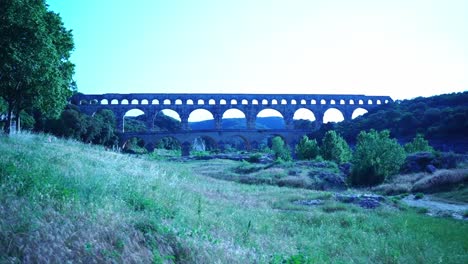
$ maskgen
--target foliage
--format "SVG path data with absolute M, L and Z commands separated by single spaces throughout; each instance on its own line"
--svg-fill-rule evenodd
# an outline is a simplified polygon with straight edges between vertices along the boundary
M 276 160 L 290 161 L 292 158 L 291 159 L 291 154 L 289 149 L 285 144 L 282 138 L 278 136 L 277 136 L 272 139 L 272 149 L 275 155 Z
M 312 140 L 307 137 L 307 135 L 304 135 L 300 141 L 296 146 L 296 155 L 298 159 L 303 160 L 312 160 L 316 158 L 320 153 L 320 149 L 315 139 Z
M 354 185 L 374 185 L 382 183 L 387 178 L 397 173 L 404 162 L 406 155 L 404 150 L 395 139 L 389 138 L 390 134 L 388 130 L 378 132 L 374 130 L 370 130 L 369 132 L 362 131 L 358 136 L 357 143 L 352 162 L 351 183 Z
M 74 66 L 69 60 L 70 54 L 74 46 L 71 31 L 65 28 L 59 15 L 51 11 L 47 10 L 47 6 L 44 0 L 31 1 L 27 4 L 19 0 L 2 0 L 0 4 L 0 94 L 7 106 L 7 122 L 10 123 L 13 117 L 18 121 L 21 112 L 26 108 L 33 107 L 50 116 L 58 116 L 64 107 L 74 88 L 72 78 Z M 4 126 L 5 132 L 9 133 L 10 125 Z
M 434 150 L 429 144 L 427 140 L 425 140 L 423 135 L 421 134 L 417 134 L 413 141 L 408 143 L 404 145 L 404 148 L 407 153 L 426 152 L 433 152 Z
M 324 159 L 333 161 L 339 164 L 346 162 L 350 160 L 352 156 L 351 150 L 349 146 L 343 138 L 338 134 L 332 130 L 325 133 L 325 135 L 322 140 L 321 155 Z
M 95 113 L 93 117 L 83 114 L 73 105 L 68 105 L 58 119 L 50 119 L 46 121 L 46 129 L 45 131 L 61 137 L 77 139 L 87 143 L 102 144 L 100 145 L 111 146 L 117 145 L 118 141 L 117 135 L 115 134 L 116 122 L 114 113 L 109 110 L 102 110 Z

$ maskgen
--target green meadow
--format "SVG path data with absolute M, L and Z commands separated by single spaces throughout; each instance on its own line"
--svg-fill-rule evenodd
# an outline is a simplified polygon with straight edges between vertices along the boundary
M 431 217 L 401 204 L 397 200 L 374 209 L 368 209 L 335 201 L 333 193 L 263 184 L 245 184 L 226 179 L 232 174 L 232 167 L 239 166 L 240 162 L 218 160 L 177 162 L 152 159 L 148 156 L 135 156 L 107 151 L 102 147 L 53 138 L 47 135 L 18 134 L 0 137 L 0 263 L 63 263 L 67 262 L 106 263 L 468 263 L 468 222 L 449 218 Z M 311 206 L 297 204 L 293 201 L 318 199 L 323 203 Z M 210 171 L 215 177 L 207 177 L 205 171 Z

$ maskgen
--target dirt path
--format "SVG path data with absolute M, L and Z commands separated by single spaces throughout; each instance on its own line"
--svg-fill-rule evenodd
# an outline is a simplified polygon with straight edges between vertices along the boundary
M 428 215 L 435 216 L 445 216 L 449 215 L 457 219 L 461 219 L 468 220 L 468 218 L 464 217 L 465 212 L 468 212 L 468 204 L 454 204 L 448 203 L 433 199 L 431 196 L 427 195 L 420 199 L 414 199 L 414 195 L 410 195 L 401 200 L 409 206 L 413 207 L 417 207 L 424 208 L 428 209 Z

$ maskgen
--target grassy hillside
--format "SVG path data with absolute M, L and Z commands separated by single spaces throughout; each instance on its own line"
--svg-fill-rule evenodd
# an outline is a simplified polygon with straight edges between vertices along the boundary
M 400 206 L 385 206 L 372 210 L 336 202 L 330 193 L 261 185 L 246 185 L 205 177 L 193 172 L 191 163 L 171 163 L 109 152 L 102 148 L 69 141 L 58 140 L 45 135 L 20 134 L 9 137 L 0 136 L 0 262 L 73 262 L 184 263 L 445 263 L 468 263 L 468 222 L 444 218 L 431 218 Z M 291 202 L 304 199 L 321 199 L 325 203 L 315 206 L 297 205 Z M 200 165 L 209 167 L 211 163 L 207 162 Z M 216 166 L 217 170 L 222 173 L 222 167 Z

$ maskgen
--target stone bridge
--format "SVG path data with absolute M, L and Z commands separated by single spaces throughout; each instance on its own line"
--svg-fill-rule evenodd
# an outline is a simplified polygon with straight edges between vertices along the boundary
M 170 136 L 176 139 L 182 144 L 183 154 L 187 154 L 187 149 L 195 138 L 204 136 L 213 139 L 221 149 L 226 138 L 233 137 L 238 137 L 244 140 L 247 149 L 254 147 L 262 138 L 280 135 L 291 147 L 297 142 L 301 136 L 311 131 L 302 131 L 294 129 L 293 118 L 297 110 L 304 109 L 311 111 L 316 119 L 316 129 L 322 124 L 325 112 L 331 109 L 336 109 L 342 113 L 344 120 L 350 120 L 357 109 L 369 110 L 382 104 L 387 104 L 394 101 L 388 96 L 345 95 L 319 94 L 188 94 L 150 93 L 110 94 L 76 94 L 70 99 L 70 103 L 75 105 L 84 113 L 91 115 L 101 110 L 106 109 L 110 110 L 115 114 L 122 145 L 130 138 L 137 137 L 144 140 L 147 148 L 151 149 L 159 139 Z M 171 110 L 176 112 L 181 122 L 182 127 L 181 131 L 172 132 L 154 131 L 154 119 L 159 111 Z M 277 130 L 270 129 L 266 130 L 255 128 L 256 119 L 258 114 L 265 109 L 275 110 L 282 115 L 285 125 L 285 129 Z M 200 109 L 206 110 L 212 114 L 214 121 L 214 129 L 206 130 L 189 130 L 189 117 L 192 112 Z M 148 132 L 132 133 L 125 132 L 125 116 L 129 111 L 135 109 L 142 111 L 145 115 L 145 121 Z M 246 129 L 234 130 L 222 128 L 222 121 L 224 113 L 231 109 L 237 109 L 245 115 L 246 123 Z

